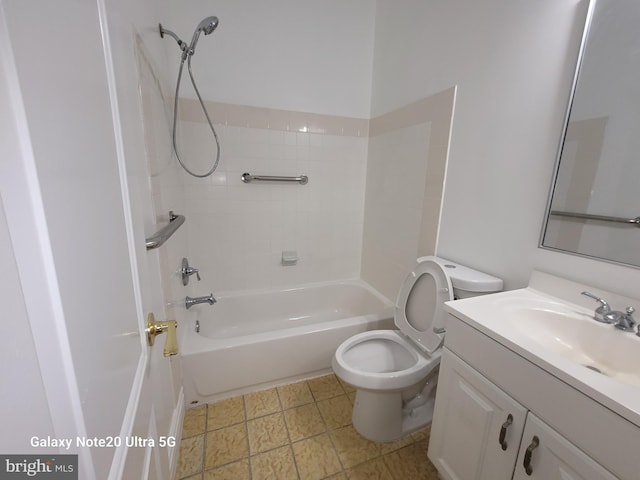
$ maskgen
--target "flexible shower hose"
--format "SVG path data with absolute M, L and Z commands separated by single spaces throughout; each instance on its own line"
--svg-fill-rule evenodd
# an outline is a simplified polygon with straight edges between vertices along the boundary
M 194 177 L 203 178 L 207 177 L 213 174 L 217 167 L 220 159 L 220 146 L 217 134 L 210 118 L 208 112 L 198 89 L 192 73 L 191 64 L 191 59 L 192 55 L 186 55 L 189 75 L 193 86 L 209 126 L 213 134 L 216 144 L 217 151 L 215 160 L 210 170 L 203 174 L 195 173 L 188 168 L 182 160 L 177 147 L 176 136 L 177 115 L 179 94 L 180 87 L 184 64 L 184 56 L 180 64 L 176 87 L 174 102 L 173 121 L 173 127 L 172 140 L 175 153 L 179 163 L 186 172 Z

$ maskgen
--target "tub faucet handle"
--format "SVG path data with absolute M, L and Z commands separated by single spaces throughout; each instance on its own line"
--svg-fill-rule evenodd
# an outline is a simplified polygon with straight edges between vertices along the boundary
M 182 266 L 181 270 L 182 278 L 182 282 L 184 286 L 187 286 L 189 282 L 189 277 L 194 274 L 195 274 L 198 281 L 202 280 L 199 273 L 199 269 L 190 266 L 187 258 L 186 257 L 182 259 Z

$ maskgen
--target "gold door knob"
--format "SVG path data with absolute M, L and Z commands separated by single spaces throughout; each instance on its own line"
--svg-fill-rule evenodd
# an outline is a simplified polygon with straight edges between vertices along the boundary
M 176 320 L 169 320 L 161 322 L 156 322 L 153 313 L 149 313 L 147 319 L 147 326 L 145 330 L 147 334 L 147 342 L 149 346 L 153 346 L 157 335 L 167 332 L 167 336 L 165 342 L 163 353 L 166 357 L 178 354 L 177 334 L 176 336 L 177 324 Z

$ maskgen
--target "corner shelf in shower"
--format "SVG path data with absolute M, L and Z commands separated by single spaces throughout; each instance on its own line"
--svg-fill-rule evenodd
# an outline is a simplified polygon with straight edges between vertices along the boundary
M 177 230 L 185 221 L 185 215 L 175 215 L 172 210 L 169 213 L 169 222 L 166 226 L 159 230 L 153 235 L 145 239 L 147 250 L 158 248 L 164 244 Z

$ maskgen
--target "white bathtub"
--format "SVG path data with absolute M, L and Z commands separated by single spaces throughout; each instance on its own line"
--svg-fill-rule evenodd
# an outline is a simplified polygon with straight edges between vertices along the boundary
M 393 328 L 393 304 L 364 282 L 355 280 L 308 285 L 277 291 L 246 292 L 217 295 L 217 303 L 212 306 L 206 304 L 198 305 L 200 332 L 195 333 L 195 323 L 189 326 L 181 344 L 185 399 L 187 403 L 210 402 L 235 395 L 320 374 L 329 371 L 332 357 L 338 345 L 350 336 L 367 330 Z

